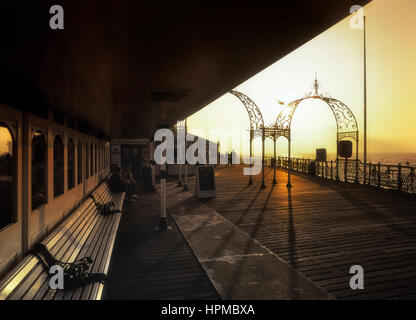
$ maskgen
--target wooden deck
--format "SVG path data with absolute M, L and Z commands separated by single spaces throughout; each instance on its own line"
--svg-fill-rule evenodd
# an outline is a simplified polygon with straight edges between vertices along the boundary
M 317 178 L 293 174 L 293 187 L 289 192 L 286 187 L 287 173 L 278 171 L 278 185 L 272 186 L 273 170 L 267 169 L 266 175 L 266 189 L 260 189 L 260 176 L 255 177 L 255 184 L 248 187 L 248 177 L 242 175 L 242 167 L 234 167 L 217 171 L 217 198 L 204 202 L 263 244 L 318 285 L 337 298 L 342 299 L 416 299 L 416 200 L 410 196 L 353 184 L 339 184 Z M 356 264 L 363 266 L 365 273 L 365 290 L 350 290 L 349 285 L 350 276 L 349 268 Z M 190 180 L 190 186 L 192 191 L 194 180 Z
M 155 231 L 155 227 L 159 225 L 160 205 L 160 197 L 156 194 L 146 194 L 139 197 L 136 202 L 127 202 L 119 228 L 109 273 L 110 278 L 104 293 L 104 299 L 113 300 L 126 299 L 130 300 L 137 299 L 155 300 L 172 299 L 188 300 L 201 299 L 219 299 L 218 295 L 201 267 L 178 230 L 173 224 L 170 230 L 162 232 Z

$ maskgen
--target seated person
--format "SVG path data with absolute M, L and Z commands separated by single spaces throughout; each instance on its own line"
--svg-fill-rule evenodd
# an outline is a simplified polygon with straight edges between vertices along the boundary
M 126 188 L 124 184 L 123 183 L 122 178 L 120 172 L 120 168 L 117 166 L 115 166 L 111 168 L 111 173 L 112 173 L 108 181 L 111 192 L 116 193 L 125 192 L 126 190 Z
M 123 167 L 122 174 L 121 173 L 123 184 L 126 186 L 127 198 L 135 198 L 134 192 L 136 191 L 136 187 L 135 182 L 131 169 L 131 165 L 130 162 L 127 166 Z

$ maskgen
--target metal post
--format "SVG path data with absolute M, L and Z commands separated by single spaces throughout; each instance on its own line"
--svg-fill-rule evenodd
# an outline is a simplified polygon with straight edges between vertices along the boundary
M 189 191 L 188 184 L 188 166 L 189 165 L 185 164 L 184 173 L 184 184 L 183 191 Z
M 178 180 L 178 186 L 181 187 L 182 187 L 182 166 L 181 164 L 177 165 L 179 166 L 179 170 L 178 177 L 179 175 Z
M 276 150 L 276 136 L 274 136 L 274 177 L 273 184 L 277 184 L 276 174 L 277 172 L 277 167 Z
M 287 188 L 291 188 L 292 187 L 291 180 L 291 137 L 289 137 L 288 142 L 288 179 Z
M 367 153 L 367 78 L 366 47 L 366 18 L 364 15 L 363 19 L 364 25 L 364 178 L 366 175 Z
M 266 188 L 264 180 L 265 178 L 265 171 L 264 173 L 265 165 L 265 130 L 266 129 L 262 128 L 262 183 L 261 188 Z
M 410 175 L 411 181 L 411 192 L 414 193 L 414 189 L 415 177 L 415 170 L 412 166 L 411 171 L 411 177 Z
M 356 144 L 356 170 L 355 183 L 358 184 L 359 182 L 359 155 L 358 157 L 359 150 L 358 143 L 358 139 L 357 137 Z M 365 184 L 365 176 L 364 174 L 363 179 L 364 179 L 363 184 Z M 358 137 L 358 134 L 357 135 Z
M 330 177 L 331 175 L 331 180 L 333 180 L 333 160 L 331 160 L 331 170 Z
M 370 184 L 371 186 L 371 178 L 372 168 L 372 164 L 370 161 L 369 166 L 368 181 L 367 180 L 369 186 Z
M 379 161 L 378 166 L 378 175 L 377 179 L 378 181 L 377 183 L 379 189 L 381 186 L 381 165 Z
M 252 145 L 253 137 L 253 130 L 254 129 L 250 128 L 250 160 L 251 164 L 250 165 L 252 169 L 254 163 L 253 154 L 253 149 Z M 253 185 L 253 179 L 251 174 L 250 173 L 249 181 L 249 185 Z
M 401 176 L 402 168 L 400 162 L 398 165 L 398 174 L 397 183 L 398 191 L 402 191 L 402 174 Z
M 344 182 L 348 182 L 348 158 L 345 158 L 344 165 Z
M 161 188 L 160 192 L 161 200 L 161 210 L 159 227 L 159 231 L 163 231 L 167 230 L 167 223 L 166 202 L 166 175 L 167 177 L 166 168 L 166 163 L 161 166 L 160 178 L 161 176 Z

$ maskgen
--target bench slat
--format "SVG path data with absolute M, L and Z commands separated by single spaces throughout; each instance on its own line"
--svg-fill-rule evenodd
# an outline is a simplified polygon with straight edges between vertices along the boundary
M 86 256 L 90 256 L 94 260 L 90 272 L 107 274 L 118 227 L 121 217 L 121 213 L 116 213 L 110 216 L 101 216 L 92 200 L 88 198 L 47 237 L 42 242 L 56 259 L 65 262 L 72 262 Z M 49 277 L 37 257 L 28 255 L 0 284 L 0 300 L 9 299 L 15 300 L 20 299 L 28 300 L 33 299 L 37 300 L 44 299 L 100 299 L 103 291 L 103 284 L 99 283 L 90 284 L 74 290 L 49 290 Z M 113 195 L 110 191 L 107 183 L 102 183 L 93 193 L 98 202 L 102 203 L 115 202 L 115 210 L 122 210 L 125 193 Z

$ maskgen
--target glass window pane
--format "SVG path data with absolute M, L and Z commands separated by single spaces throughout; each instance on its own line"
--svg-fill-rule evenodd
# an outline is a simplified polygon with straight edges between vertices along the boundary
M 14 174 L 14 148 L 12 135 L 7 127 L 0 123 L 0 230 L 14 222 L 14 204 L 15 194 L 14 183 L 15 179 Z
M 45 135 L 41 132 L 33 132 L 32 141 L 32 165 L 31 169 L 32 179 L 32 210 L 35 210 L 47 202 L 47 145 Z

